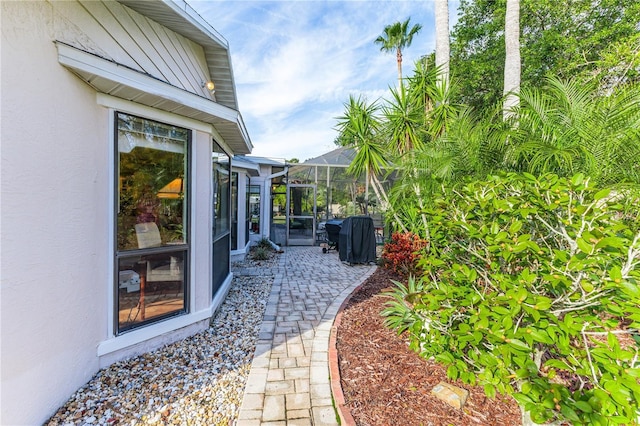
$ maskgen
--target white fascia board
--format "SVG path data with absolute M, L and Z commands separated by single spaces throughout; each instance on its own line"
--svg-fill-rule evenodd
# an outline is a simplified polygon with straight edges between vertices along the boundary
M 207 37 L 227 50 L 229 49 L 228 41 L 207 22 L 184 0 L 163 0 L 163 2 L 186 19 L 190 21 L 190 23 Z
M 237 121 L 238 129 L 241 134 L 243 138 L 246 142 L 250 153 L 253 149 L 253 143 L 252 143 L 241 114 L 239 112 Z
M 157 79 L 116 63 L 56 41 L 59 63 L 67 67 L 111 81 L 147 94 L 151 94 L 160 98 L 172 101 L 193 109 L 237 124 L 246 141 L 246 129 L 240 124 L 242 120 L 238 111 L 216 103 Z

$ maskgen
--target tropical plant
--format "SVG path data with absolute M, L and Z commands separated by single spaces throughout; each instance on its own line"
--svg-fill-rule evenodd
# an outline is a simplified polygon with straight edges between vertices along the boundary
M 412 92 L 403 85 L 396 89 L 390 88 L 391 96 L 391 100 L 387 100 L 382 107 L 382 111 L 385 135 L 390 151 L 397 156 L 402 156 L 412 152 L 412 151 L 421 149 L 426 138 L 425 111 L 416 95 L 412 96 Z
M 388 142 L 388 149 L 396 167 L 395 180 L 401 181 L 402 191 L 394 189 L 390 197 L 390 202 L 409 230 L 428 238 L 428 223 L 425 216 L 419 212 L 425 209 L 423 204 L 429 197 L 429 186 L 433 184 L 433 172 L 423 160 L 427 153 L 433 153 L 436 140 L 444 135 L 457 118 L 459 106 L 450 102 L 451 86 L 440 79 L 441 68 L 429 67 L 427 58 L 417 61 L 414 74 L 409 78 L 407 87 L 402 86 L 399 90 L 391 89 L 392 98 L 383 105 L 383 126 L 385 138 Z
M 640 403 L 640 310 L 637 303 L 640 293 L 640 191 L 630 188 L 602 189 L 579 173 L 570 179 L 551 174 L 539 176 L 512 173 L 457 185 L 451 189 L 443 188 L 427 210 L 432 225 L 429 249 L 418 263 L 425 274 L 387 294 L 392 298 L 383 313 L 389 325 L 409 332 L 410 346 L 426 358 L 433 357 L 447 366 L 449 378 L 483 386 L 487 395 L 492 396 L 497 392 L 511 394 L 528 410 L 536 423 L 565 418 L 575 424 L 635 424 Z
M 364 98 L 351 95 L 348 102 L 345 106 L 345 112 L 343 116 L 338 117 L 337 129 L 340 134 L 339 138 L 345 146 L 349 146 L 355 149 L 356 154 L 347 171 L 357 177 L 365 173 L 367 181 L 371 183 L 383 210 L 390 210 L 397 226 L 406 231 L 406 227 L 391 207 L 385 190 L 378 177 L 382 171 L 382 168 L 389 165 L 387 161 L 385 148 L 379 140 L 379 134 L 380 122 L 377 116 L 378 108 L 377 103 L 368 104 Z
M 410 17 L 405 22 L 398 22 L 384 27 L 383 35 L 379 36 L 374 42 L 380 45 L 380 50 L 386 52 L 395 52 L 396 56 L 398 72 L 398 87 L 402 86 L 402 50 L 411 45 L 414 36 L 420 31 L 422 27 L 420 24 L 416 24 L 409 28 Z
M 505 151 L 505 167 L 537 174 L 550 171 L 566 177 L 581 172 L 591 176 L 597 183 L 608 184 L 623 182 L 640 183 L 640 166 L 637 161 L 640 156 L 640 92 L 637 86 L 620 86 L 609 96 L 600 96 L 594 86 L 576 81 L 563 81 L 551 77 L 543 89 L 523 89 L 520 98 L 521 105 L 517 111 L 518 127 L 509 132 L 509 145 Z
M 268 249 L 269 250 L 273 248 L 271 241 L 267 238 L 262 237 L 257 243 L 256 246 L 264 249 Z
M 271 252 L 271 248 L 267 248 L 260 246 L 255 246 L 251 252 L 252 256 L 251 256 L 253 260 L 268 260 Z
M 419 273 L 418 262 L 420 258 L 420 252 L 427 247 L 428 241 L 413 233 L 409 232 L 404 233 L 396 232 L 392 234 L 391 240 L 384 244 L 381 256 L 382 266 L 394 272 L 400 276 L 405 277 L 413 276 Z

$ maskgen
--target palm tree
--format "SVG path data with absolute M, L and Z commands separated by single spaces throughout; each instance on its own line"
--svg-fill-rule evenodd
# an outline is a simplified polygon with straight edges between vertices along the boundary
M 448 0 L 435 0 L 435 17 L 436 39 L 435 61 L 436 66 L 442 71 L 438 79 L 446 84 L 448 84 L 449 79 L 449 69 L 450 53 L 449 30 L 448 7 Z
M 396 57 L 397 61 L 399 86 L 402 86 L 402 49 L 411 45 L 414 35 L 418 33 L 422 27 L 420 24 L 416 24 L 409 30 L 409 25 L 410 17 L 405 22 L 397 22 L 391 25 L 387 25 L 384 29 L 383 35 L 379 36 L 375 41 L 375 43 L 381 45 L 380 50 L 386 52 L 396 52 Z
M 424 110 L 418 98 L 411 95 L 410 90 L 403 85 L 397 90 L 391 89 L 392 100 L 386 100 L 382 110 L 385 121 L 385 133 L 388 138 L 390 151 L 397 155 L 402 156 L 422 147 L 426 135 Z
M 602 96 L 595 85 L 576 81 L 562 81 L 556 78 L 549 78 L 546 87 L 525 89 L 520 93 L 520 105 L 516 111 L 518 118 L 518 127 L 511 130 L 509 137 L 510 143 L 506 151 L 507 165 L 516 170 L 538 174 L 552 172 L 562 176 L 570 176 L 578 172 L 588 175 L 600 184 L 633 183 L 640 184 L 640 165 L 637 161 L 640 155 L 640 92 L 637 85 L 617 87 L 611 95 Z
M 512 115 L 512 111 L 518 104 L 518 94 L 520 90 L 521 70 L 520 45 L 519 32 L 520 34 L 519 0 L 507 0 L 505 18 L 505 58 L 504 81 L 504 96 L 503 117 L 506 119 Z
M 350 95 L 349 102 L 345 104 L 345 112 L 343 116 L 338 117 L 337 129 L 340 133 L 339 138 L 345 145 L 355 148 L 356 154 L 347 171 L 355 176 L 366 175 L 367 184 L 371 183 L 375 193 L 381 205 L 382 210 L 391 211 L 397 226 L 406 232 L 406 227 L 391 207 L 387 194 L 378 178 L 384 166 L 388 165 L 387 156 L 384 146 L 378 140 L 380 128 L 380 123 L 377 116 L 378 106 L 375 102 L 368 105 L 365 98 Z
M 448 125 L 455 119 L 459 105 L 451 105 L 451 100 L 455 95 L 456 86 L 450 82 L 439 78 L 444 75 L 442 67 L 429 67 L 427 63 L 427 58 L 423 59 L 416 61 L 413 75 L 408 78 L 408 89 L 411 102 L 417 104 L 423 112 L 423 121 L 424 134 L 428 135 L 428 140 L 433 140 L 446 131 Z

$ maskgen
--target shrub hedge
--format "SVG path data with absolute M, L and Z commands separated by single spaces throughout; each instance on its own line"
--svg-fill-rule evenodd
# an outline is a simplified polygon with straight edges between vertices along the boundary
M 412 348 L 447 365 L 449 378 L 484 386 L 486 394 L 492 396 L 497 392 L 511 394 L 529 412 L 534 421 L 568 420 L 575 424 L 629 424 L 637 421 L 640 398 L 640 307 L 640 228 L 638 191 L 630 188 L 606 189 L 596 188 L 581 174 L 567 180 L 554 175 L 507 174 L 467 183 L 439 193 L 427 209 L 431 238 L 417 265 L 424 273 L 387 294 L 392 298 L 383 313 L 387 324 L 400 332 L 409 331 Z

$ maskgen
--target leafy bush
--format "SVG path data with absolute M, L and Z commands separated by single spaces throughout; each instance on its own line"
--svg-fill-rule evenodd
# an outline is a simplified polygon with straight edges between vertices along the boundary
M 252 251 L 252 259 L 257 260 L 268 260 L 270 256 L 271 248 L 268 249 L 260 246 L 256 246 Z
M 260 248 L 267 249 L 272 249 L 272 245 L 269 239 L 267 238 L 262 238 L 257 242 L 256 246 Z
M 481 386 L 490 397 L 497 392 L 511 394 L 528 411 L 536 423 L 565 418 L 575 424 L 636 424 L 640 400 L 640 307 L 640 226 L 638 193 L 630 188 L 614 190 L 593 188 L 581 174 L 567 180 L 550 174 L 540 176 L 510 174 L 469 183 L 439 194 L 428 209 L 431 237 L 429 250 L 417 264 L 425 274 L 388 294 L 393 298 L 383 312 L 387 324 L 400 332 L 408 330 L 412 348 L 428 359 L 432 357 L 448 366 L 448 377 Z
M 405 277 L 411 275 L 416 275 L 419 271 L 417 263 L 420 258 L 419 252 L 425 248 L 428 244 L 426 240 L 422 239 L 417 235 L 411 232 L 403 233 L 397 232 L 392 234 L 391 241 L 385 243 L 381 257 L 382 265 L 386 268 L 393 271 L 399 275 Z

